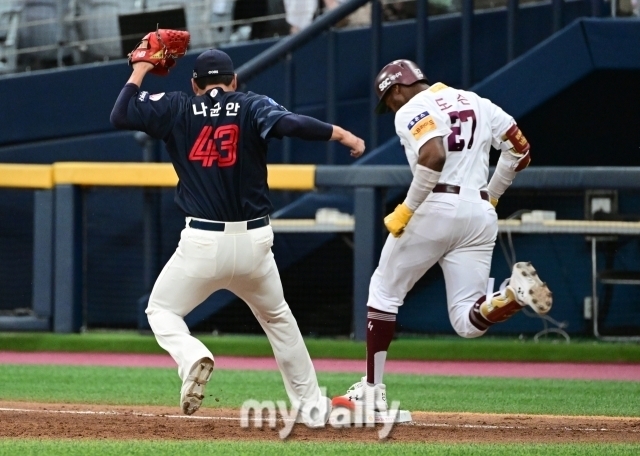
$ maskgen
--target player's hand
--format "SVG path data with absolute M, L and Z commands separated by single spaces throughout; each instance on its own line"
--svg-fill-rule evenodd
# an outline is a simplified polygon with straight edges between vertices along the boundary
M 142 61 L 137 62 L 132 64 L 132 68 L 137 71 L 142 71 L 146 73 L 150 71 L 154 68 L 154 65 L 148 62 Z
M 403 204 L 398 205 L 395 210 L 384 218 L 384 222 L 386 227 L 393 236 L 397 238 L 403 234 L 405 228 L 412 216 L 413 212 L 406 204 L 402 203 Z
M 354 139 L 349 145 L 344 144 L 350 148 L 350 155 L 355 158 L 362 156 L 365 150 L 365 145 L 364 140 L 350 133 L 350 136 Z
M 336 140 L 346 147 L 350 149 L 351 156 L 355 158 L 360 157 L 364 153 L 365 149 L 365 145 L 364 140 L 354 135 L 350 132 L 338 126 L 334 125 L 331 140 Z
M 354 135 L 350 131 L 345 131 L 344 138 L 340 140 L 341 144 L 349 148 L 351 156 L 355 158 L 360 157 L 364 153 L 365 149 L 365 145 L 364 140 Z
M 490 203 L 492 204 L 494 208 L 496 208 L 498 203 L 498 199 L 490 196 L 489 199 L 490 199 Z

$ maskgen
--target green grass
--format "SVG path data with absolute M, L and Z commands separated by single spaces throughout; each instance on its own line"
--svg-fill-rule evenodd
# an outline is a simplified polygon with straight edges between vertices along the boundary
M 440 377 L 390 374 L 385 376 L 389 400 L 399 400 L 403 409 L 436 411 L 584 415 L 640 416 L 640 382 L 527 379 L 505 379 L 465 377 Z M 0 368 L 0 399 L 24 401 L 134 405 L 165 405 L 177 407 L 180 385 L 176 370 L 171 369 L 61 366 L 25 366 L 5 365 Z M 247 399 L 268 400 L 282 400 L 287 399 L 279 372 L 261 371 L 235 371 L 217 370 L 209 387 L 203 407 L 239 407 Z M 341 373 L 318 373 L 320 385 L 327 387 L 329 395 L 341 394 L 354 382 L 358 380 L 357 375 Z M 131 386 L 145 384 L 143 389 Z
M 66 456 L 94 454 L 105 455 L 149 455 L 158 456 L 222 454 L 280 456 L 298 456 L 307 454 L 320 455 L 364 455 L 371 456 L 391 454 L 398 455 L 419 455 L 446 456 L 481 455 L 495 456 L 540 455 L 567 456 L 571 455 L 598 456 L 617 456 L 636 455 L 640 450 L 640 445 L 626 444 L 535 444 L 473 445 L 465 444 L 449 445 L 443 444 L 397 443 L 308 443 L 293 441 L 280 442 L 192 441 L 183 442 L 169 441 L 122 441 L 62 440 L 24 440 L 8 439 L 0 441 L 0 455 L 62 455 Z
M 574 340 L 569 344 L 546 341 L 538 343 L 511 338 L 497 338 L 485 337 L 478 339 L 468 340 L 457 337 L 402 337 L 392 343 L 388 359 L 427 360 L 472 360 L 579 362 L 640 362 L 640 344 L 608 343 L 589 340 Z M 164 353 L 151 335 L 143 335 L 133 332 L 92 332 L 84 334 L 63 335 L 50 333 L 0 333 L 0 350 L 139 353 Z M 262 336 L 198 336 L 217 355 L 250 356 L 272 356 L 272 351 L 266 338 Z M 306 342 L 312 358 L 363 359 L 365 351 L 365 343 L 346 340 L 307 338 Z

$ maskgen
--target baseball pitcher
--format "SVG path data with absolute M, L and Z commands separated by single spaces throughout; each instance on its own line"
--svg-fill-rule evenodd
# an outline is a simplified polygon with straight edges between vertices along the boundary
M 518 172 L 530 163 L 530 146 L 514 120 L 499 107 L 472 92 L 454 89 L 440 82 L 431 85 L 415 63 L 407 60 L 396 60 L 385 66 L 374 81 L 379 100 L 377 112 L 395 111 L 395 128 L 414 176 L 405 200 L 384 221 L 390 233 L 383 248 L 378 266 L 371 279 L 369 291 L 367 325 L 367 375 L 348 390 L 346 395 L 333 398 L 334 406 L 354 407 L 357 402 L 380 411 L 387 411 L 386 388 L 382 381 L 387 351 L 395 332 L 396 316 L 406 296 L 418 279 L 437 262 L 442 269 L 445 278 L 448 312 L 452 326 L 461 337 L 470 338 L 482 336 L 493 324 L 505 321 L 527 305 L 539 314 L 546 314 L 551 309 L 552 295 L 530 263 L 516 263 L 506 289 L 486 297 L 492 255 L 498 230 L 495 206 Z M 490 146 L 502 151 L 495 172 L 488 184 Z
M 364 151 L 364 141 L 345 130 L 309 117 L 293 114 L 268 97 L 249 92 L 237 92 L 237 78 L 231 58 L 220 50 L 207 50 L 196 58 L 191 83 L 194 95 L 178 92 L 150 94 L 139 89 L 146 73 L 166 75 L 178 56 L 184 55 L 189 36 L 187 32 L 160 29 L 146 36 L 129 57 L 134 71 L 120 94 L 111 113 L 111 121 L 117 128 L 142 131 L 154 138 L 163 140 L 179 179 L 174 200 L 187 217 L 177 249 L 160 274 L 153 288 L 146 311 L 150 325 L 160 346 L 170 353 L 178 365 L 178 372 L 182 382 L 180 404 L 184 414 L 191 415 L 201 406 L 206 385 L 213 371 L 214 357 L 207 347 L 191 335 L 183 318 L 218 289 L 228 289 L 247 303 L 268 336 L 292 405 L 302 412 L 300 419 L 309 426 L 323 426 L 330 410 L 330 401 L 321 395 L 312 363 L 296 322 L 284 297 L 282 286 L 272 251 L 273 233 L 268 217 L 272 209 L 267 182 L 267 152 L 269 140 L 286 136 L 312 140 L 336 140 L 350 149 L 352 156 L 359 157 Z M 311 416 L 313 408 L 326 412 Z

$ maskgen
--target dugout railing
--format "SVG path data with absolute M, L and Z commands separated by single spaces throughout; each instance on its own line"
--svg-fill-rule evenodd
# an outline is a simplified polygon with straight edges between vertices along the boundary
M 92 187 L 125 187 L 170 188 L 175 186 L 177 178 L 170 164 L 146 163 L 56 163 L 52 165 L 0 165 L 0 187 L 35 190 L 33 216 L 34 220 L 33 247 L 32 314 L 24 316 L 0 317 L 0 328 L 7 330 L 50 330 L 63 333 L 79 331 L 83 325 L 83 283 L 86 275 L 83 225 L 85 221 L 83 192 Z M 369 280 L 377 264 L 379 253 L 385 234 L 382 222 L 386 190 L 394 188 L 407 188 L 412 178 L 407 166 L 357 166 L 269 165 L 269 185 L 274 190 L 311 190 L 342 187 L 353 190 L 353 222 L 319 223 L 313 220 L 272 220 L 275 233 L 308 232 L 353 232 L 353 334 L 356 339 L 363 339 L 366 331 L 364 327 Z M 499 221 L 499 231 L 509 236 L 523 234 L 569 234 L 586 236 L 591 245 L 591 310 L 593 335 L 603 338 L 598 327 L 599 300 L 597 294 L 597 281 L 602 278 L 606 284 L 607 274 L 598 272 L 597 242 L 616 236 L 640 236 L 640 221 L 544 220 L 529 222 L 513 219 Z M 557 168 L 535 167 L 523 171 L 513 183 L 513 190 L 555 191 L 640 190 L 640 168 Z M 153 236 L 144 236 L 141 248 L 148 256 L 150 249 L 144 243 Z M 623 278 L 636 280 L 637 272 L 623 272 Z M 147 224 L 144 229 L 153 231 L 153 224 Z

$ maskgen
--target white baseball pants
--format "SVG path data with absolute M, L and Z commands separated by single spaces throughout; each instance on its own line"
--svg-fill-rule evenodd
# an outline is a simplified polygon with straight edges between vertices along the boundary
M 468 338 L 481 336 L 485 333 L 473 326 L 469 320 L 469 310 L 479 298 L 486 294 L 493 250 L 497 233 L 497 215 L 492 205 L 481 198 L 478 190 L 462 188 L 460 194 L 432 193 L 419 207 L 409 222 L 403 235 L 397 239 L 389 235 L 383 248 L 379 264 L 371 279 L 368 306 L 383 311 L 397 314 L 399 308 L 404 302 L 405 296 L 418 280 L 438 261 L 443 271 L 446 287 L 448 311 L 452 326 L 460 336 Z
M 246 230 L 246 222 L 226 222 L 224 233 L 190 228 L 188 224 L 191 218 L 187 218 L 187 227 L 181 232 L 181 239 L 175 252 L 160 274 L 153 288 L 146 311 L 150 325 L 160 346 L 171 355 L 178 365 L 178 372 L 183 384 L 194 364 L 203 357 L 213 358 L 212 354 L 204 344 L 192 336 L 183 318 L 214 292 L 220 289 L 228 289 L 247 303 L 268 337 L 283 378 L 286 390 L 292 405 L 326 406 L 326 398 L 321 396 L 314 368 L 295 319 L 284 297 L 280 278 L 271 248 L 274 239 L 271 225 L 251 230 Z

